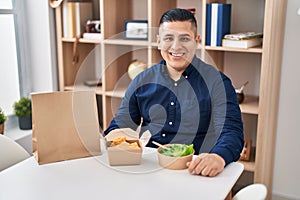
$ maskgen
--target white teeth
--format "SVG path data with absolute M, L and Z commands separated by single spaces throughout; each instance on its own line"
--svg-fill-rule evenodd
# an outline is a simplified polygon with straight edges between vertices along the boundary
M 181 53 L 171 53 L 173 57 L 174 56 L 183 56 L 185 54 Z

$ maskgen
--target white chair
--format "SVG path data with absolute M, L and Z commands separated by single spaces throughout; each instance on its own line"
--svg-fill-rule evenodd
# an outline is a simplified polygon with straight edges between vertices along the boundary
M 247 186 L 243 188 L 235 194 L 232 200 L 265 200 L 265 199 L 267 195 L 267 189 L 265 185 L 263 184 L 255 183 L 257 184 L 252 184 Z
M 21 161 L 26 159 L 26 158 L 30 157 L 30 154 L 20 145 L 16 142 L 10 138 L 4 135 L 0 134 L 0 171 L 1 171 Z

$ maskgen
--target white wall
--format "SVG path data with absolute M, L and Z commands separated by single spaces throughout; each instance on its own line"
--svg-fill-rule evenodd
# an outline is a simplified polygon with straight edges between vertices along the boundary
M 300 56 L 299 52 L 300 44 L 300 16 L 296 14 L 299 7 L 300 9 L 300 0 L 288 0 L 286 22 L 284 43 L 282 68 L 280 93 L 279 112 L 277 131 L 277 135 L 275 155 L 275 163 L 273 185 L 273 199 L 283 199 L 284 196 L 288 199 L 300 199 L 300 192 L 299 188 L 300 182 L 300 158 L 299 154 L 300 140 L 300 132 L 299 128 L 300 118 L 300 108 L 299 104 L 300 100 L 299 77 L 300 73 Z
M 48 91 L 53 91 L 57 90 L 57 82 L 55 54 L 56 53 L 52 51 L 56 48 L 51 49 L 51 44 L 55 48 L 54 32 L 55 30 L 52 25 L 53 21 L 48 19 L 53 18 L 53 10 L 50 8 L 47 0 L 38 1 L 36 0 L 26 0 L 24 2 L 26 11 L 25 14 L 27 23 L 26 26 L 27 47 L 30 52 L 29 55 L 29 62 L 32 80 L 31 81 L 31 88 L 33 92 Z

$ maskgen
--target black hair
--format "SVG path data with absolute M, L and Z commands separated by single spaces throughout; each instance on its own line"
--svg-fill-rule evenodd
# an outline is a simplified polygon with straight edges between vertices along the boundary
M 195 18 L 193 13 L 185 9 L 177 8 L 170 10 L 165 12 L 162 16 L 160 20 L 160 25 L 165 22 L 183 21 L 190 21 L 193 27 L 197 30 L 197 22 Z

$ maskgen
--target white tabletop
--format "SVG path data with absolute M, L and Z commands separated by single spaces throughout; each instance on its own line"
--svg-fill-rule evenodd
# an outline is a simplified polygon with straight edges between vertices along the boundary
M 131 166 L 109 166 L 105 150 L 101 156 L 91 157 L 40 165 L 36 161 L 34 156 L 5 170 L 0 173 L 0 200 L 50 200 L 70 199 L 74 200 L 81 199 L 103 199 L 112 200 L 116 199 L 131 200 L 135 199 L 142 200 L 165 199 L 210 199 L 217 200 L 225 198 L 241 174 L 244 168 L 242 164 L 236 162 L 228 165 L 223 172 L 215 177 L 206 177 L 189 174 L 187 170 L 172 170 L 162 169 L 158 164 L 156 149 L 146 148 L 144 150 L 141 165 Z

